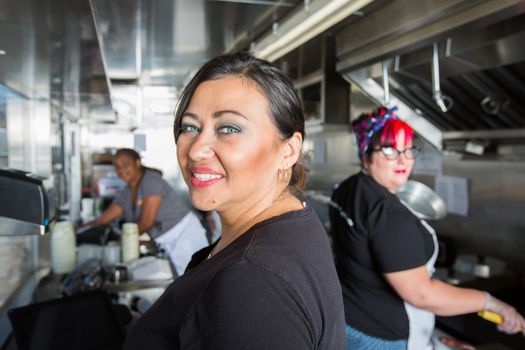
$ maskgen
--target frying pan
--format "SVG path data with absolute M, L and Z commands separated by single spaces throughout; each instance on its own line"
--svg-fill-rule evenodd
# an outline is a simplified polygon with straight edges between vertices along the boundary
M 447 208 L 445 202 L 439 195 L 430 188 L 424 184 L 410 179 L 406 184 L 397 191 L 396 195 L 404 205 L 410 209 L 418 218 L 426 220 L 438 220 L 444 218 L 447 214 Z

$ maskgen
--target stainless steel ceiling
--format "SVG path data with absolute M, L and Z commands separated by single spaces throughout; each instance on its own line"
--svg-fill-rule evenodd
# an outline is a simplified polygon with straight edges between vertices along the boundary
M 251 42 L 271 29 L 271 25 L 305 4 L 299 0 L 274 1 L 252 0 L 238 1 L 184 0 L 1 0 L 0 5 L 0 49 L 7 53 L 0 56 L 0 79 L 2 95 L 6 98 L 49 100 L 57 110 L 83 122 L 116 121 L 133 125 L 150 119 L 172 115 L 178 91 L 198 67 L 209 58 L 220 53 L 249 47 Z M 373 2 L 362 18 L 357 17 L 338 34 L 338 70 L 343 74 L 368 65 L 370 76 L 380 83 L 381 75 L 376 65 L 383 60 L 389 60 L 392 86 L 395 94 L 443 131 L 524 128 L 523 88 L 525 21 L 521 14 L 525 12 L 525 0 L 397 0 Z M 454 99 L 454 107 L 447 114 L 439 111 L 431 99 L 429 46 L 436 40 L 441 46 L 442 89 Z M 493 109 L 486 112 L 481 104 L 482 100 Z
M 49 101 L 59 112 L 73 119 L 82 117 L 103 120 L 114 120 L 109 91 L 109 87 L 102 62 L 102 57 L 88 1 L 30 0 L 6 0 L 0 2 L 0 49 L 6 51 L 0 58 L 0 83 L 10 90 L 17 92 L 18 96 L 27 101 Z
M 208 59 L 233 47 L 242 35 L 249 37 L 268 29 L 274 20 L 285 14 L 302 1 L 247 1 L 161 0 L 92 0 L 95 22 L 102 39 L 102 47 L 108 75 L 114 81 L 136 80 L 142 85 L 161 85 L 180 86 L 199 65 Z
M 107 75 L 111 84 L 112 100 L 119 117 L 119 122 L 132 124 L 142 121 L 150 122 L 159 117 L 173 115 L 177 94 L 199 66 L 210 58 L 226 51 L 249 47 L 250 41 L 271 27 L 273 21 L 278 19 L 290 12 L 300 1 L 234 1 L 174 0 L 91 0 L 96 28 L 99 35 Z
M 297 0 L 275 1 L 147 0 L 1 0 L 0 5 L 0 49 L 7 53 L 0 56 L 0 84 L 4 86 L 0 91 L 12 91 L 26 99 L 48 100 L 70 118 L 84 122 L 122 121 L 139 122 L 140 117 L 172 115 L 176 92 L 205 60 L 225 51 L 247 48 L 252 40 L 270 28 L 273 22 L 281 18 L 303 1 Z M 8 98 L 14 94 L 3 94 Z

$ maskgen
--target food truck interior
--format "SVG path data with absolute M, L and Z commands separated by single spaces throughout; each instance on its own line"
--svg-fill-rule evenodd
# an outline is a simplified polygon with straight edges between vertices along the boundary
M 122 268 L 104 269 L 99 249 L 91 247 L 77 247 L 77 254 L 90 258 L 77 265 L 74 277 L 51 273 L 51 237 L 53 225 L 60 220 L 80 224 L 100 214 L 123 184 L 112 168 L 112 155 L 117 148 L 128 147 L 140 151 L 144 164 L 161 169 L 164 177 L 185 199 L 186 187 L 177 166 L 172 132 L 173 114 L 181 90 L 202 63 L 218 54 L 246 50 L 275 63 L 291 77 L 305 110 L 307 136 L 303 148 L 310 179 L 303 198 L 314 208 L 330 236 L 328 213 L 329 197 L 333 186 L 361 168 L 349 123 L 360 114 L 381 105 L 398 106 L 398 114 L 414 127 L 417 145 L 421 147 L 411 179 L 427 185 L 442 197 L 449 211 L 445 217 L 429 221 L 439 235 L 438 278 L 454 284 L 484 289 L 525 311 L 525 124 L 525 0 L 356 0 L 338 1 L 114 0 L 19 0 L 0 2 L 0 222 L 0 349 L 35 348 L 27 334 L 27 318 L 41 312 L 51 314 L 81 305 L 80 300 L 98 302 L 112 336 L 124 333 L 128 316 L 140 314 L 171 283 L 164 273 L 154 280 L 135 280 Z M 487 349 L 525 349 L 525 337 L 500 334 L 491 323 L 475 315 L 437 318 L 436 332 Z M 140 256 L 151 258 L 139 268 L 167 272 L 157 253 L 144 248 Z M 126 303 L 129 314 L 109 312 L 106 296 L 111 304 Z

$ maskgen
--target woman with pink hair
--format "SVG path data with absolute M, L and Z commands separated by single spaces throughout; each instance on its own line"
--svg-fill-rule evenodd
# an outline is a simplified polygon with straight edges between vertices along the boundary
M 458 315 L 484 310 L 493 311 L 503 316 L 504 322 L 497 327 L 502 331 L 513 334 L 525 328 L 525 320 L 515 309 L 486 292 L 453 286 L 432 278 L 433 267 L 437 254 L 437 240 L 433 229 L 424 221 L 419 219 L 397 199 L 395 192 L 406 183 L 413 168 L 417 149 L 413 145 L 413 129 L 395 115 L 395 110 L 382 107 L 369 114 L 361 115 L 352 125 L 357 141 L 362 170 L 339 184 L 333 192 L 330 216 L 338 274 L 342 285 L 346 324 L 347 349 L 399 349 L 420 350 L 431 349 L 430 339 L 434 326 L 434 315 Z

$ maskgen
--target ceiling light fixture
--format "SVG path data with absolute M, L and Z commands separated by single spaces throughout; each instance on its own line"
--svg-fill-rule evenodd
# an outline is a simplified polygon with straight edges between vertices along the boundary
M 253 43 L 251 49 L 257 57 L 270 61 L 274 61 L 308 41 L 347 17 L 358 11 L 374 0 L 318 0 L 309 2 L 309 4 L 298 11 L 278 26 L 277 30 L 271 32 L 263 37 L 260 41 Z
M 7 54 L 7 51 L 6 51 L 2 49 L 0 49 L 0 55 L 4 55 Z

